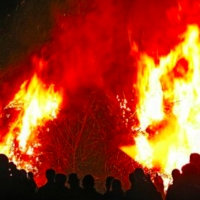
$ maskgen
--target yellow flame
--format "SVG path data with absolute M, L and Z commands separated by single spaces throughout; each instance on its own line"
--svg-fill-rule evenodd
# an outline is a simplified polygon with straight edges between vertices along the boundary
M 147 167 L 160 167 L 163 172 L 169 174 L 173 168 L 180 168 L 189 161 L 189 153 L 196 152 L 200 153 L 200 133 L 199 135 L 200 127 L 200 51 L 200 34 L 199 27 L 195 25 L 190 25 L 185 33 L 180 38 L 180 42 L 175 48 L 171 50 L 169 54 L 160 58 L 159 64 L 155 64 L 154 59 L 143 53 L 138 63 L 138 80 L 136 88 L 138 92 L 139 97 L 137 114 L 142 131 L 145 132 L 150 125 L 155 128 L 155 133 L 154 137 L 146 137 L 139 135 L 135 137 L 136 145 L 132 146 L 121 147 L 122 150 L 144 166 Z M 163 126 L 156 126 L 159 124 Z
M 5 136 L 4 140 L 0 146 L 1 152 L 6 154 L 8 157 L 12 157 L 12 160 L 17 161 L 16 155 L 13 154 L 13 141 L 16 140 L 18 141 L 19 151 L 28 155 L 33 155 L 35 147 L 41 145 L 35 142 L 38 135 L 37 128 L 39 126 L 43 126 L 46 121 L 54 119 L 57 115 L 59 111 L 59 107 L 62 101 L 62 98 L 60 93 L 54 91 L 54 85 L 50 85 L 48 88 L 38 77 L 35 73 L 30 82 L 26 81 L 21 85 L 20 89 L 12 101 L 8 104 L 6 108 L 13 108 L 19 111 L 19 113 L 16 119 L 10 126 L 8 134 Z M 24 164 L 24 167 L 27 167 L 27 164 Z

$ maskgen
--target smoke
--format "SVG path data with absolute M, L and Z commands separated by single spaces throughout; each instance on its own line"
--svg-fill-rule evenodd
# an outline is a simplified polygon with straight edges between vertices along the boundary
M 185 29 L 187 23 L 195 22 L 199 13 L 198 1 L 177 0 L 158 1 L 160 0 L 109 0 L 105 1 L 97 0 L 71 0 L 41 1 L 37 0 L 33 1 L 28 0 L 26 1 L 21 1 L 13 12 L 9 14 L 9 21 L 7 17 L 4 22 L 4 26 L 0 44 L 0 65 L 5 66 L 10 65 L 8 72 L 10 79 L 17 79 L 15 71 L 21 71 L 21 77 L 25 77 L 25 74 L 35 70 L 35 63 L 31 63 L 34 56 L 48 63 L 46 64 L 41 75 L 45 82 L 52 83 L 63 88 L 69 93 L 73 93 L 84 88 L 102 88 L 106 91 L 116 94 L 123 93 L 127 94 L 131 93 L 137 72 L 136 59 L 131 53 L 133 42 L 136 42 L 140 52 L 146 52 L 154 57 L 158 57 L 169 52 L 169 51 L 177 42 L 177 35 Z M 13 63 L 25 62 L 26 66 L 22 71 L 21 64 L 13 70 Z M 188 6 L 192 11 L 187 11 Z
M 69 1 L 62 13 L 55 13 L 55 23 L 56 25 L 53 31 L 53 44 L 49 46 L 47 51 L 50 51 L 50 68 L 52 72 L 52 77 L 57 78 L 55 82 L 59 83 L 69 90 L 74 91 L 81 87 L 91 88 L 95 87 L 108 89 L 115 92 L 120 89 L 122 90 L 132 78 L 129 79 L 131 68 L 130 45 L 128 35 L 127 18 L 126 7 L 129 1 L 114 1 L 110 0 L 106 1 L 94 0 L 96 1 L 77 1 L 74 7 L 74 1 Z
M 105 1 L 95 0 L 87 1 L 79 0 L 73 1 L 69 0 L 61 2 L 62 9 L 53 10 L 54 22 L 54 27 L 52 33 L 52 41 L 43 52 L 49 60 L 47 74 L 53 81 L 62 86 L 70 92 L 74 92 L 82 88 L 95 88 L 93 87 L 103 88 L 107 91 L 111 91 L 115 95 L 122 92 L 131 93 L 132 87 L 134 83 L 134 78 L 137 73 L 137 67 L 134 62 L 134 58 L 131 54 L 132 42 L 135 41 L 139 47 L 139 51 L 144 51 L 155 57 L 162 54 L 166 54 L 176 42 L 177 29 L 173 29 L 175 17 L 170 21 L 169 17 L 171 12 L 170 9 L 177 9 L 177 4 L 175 0 L 161 2 L 157 0 L 149 1 L 145 0 L 135 1 L 128 0 L 122 1 L 121 0 L 115 1 L 111 0 Z
M 131 55 L 131 41 L 136 41 L 140 51 L 145 51 L 152 55 L 159 48 L 164 46 L 165 51 L 170 49 L 170 42 L 166 40 L 166 25 L 168 22 L 167 10 L 176 4 L 174 1 L 161 2 L 156 0 L 152 1 L 143 0 L 141 1 L 97 1 L 76 1 L 71 5 L 68 0 L 68 9 L 63 9 L 63 15 L 57 16 L 56 23 L 57 25 L 54 33 L 55 41 L 53 49 L 55 50 L 56 58 L 59 62 L 59 68 L 65 78 L 62 84 L 73 90 L 80 86 L 89 86 L 94 85 L 110 89 L 115 93 L 125 92 L 130 93 L 134 82 L 134 77 L 137 72 L 137 68 L 134 64 L 134 59 Z M 73 9 L 69 9 L 70 5 Z M 59 74 L 61 72 L 55 71 Z

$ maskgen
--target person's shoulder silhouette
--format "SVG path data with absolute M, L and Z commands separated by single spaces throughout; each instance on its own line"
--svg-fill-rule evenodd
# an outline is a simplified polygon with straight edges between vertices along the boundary
M 119 179 L 114 179 L 112 182 L 112 188 L 110 194 L 110 200 L 123 200 L 125 199 L 125 195 L 123 189 L 122 191 L 121 182 Z
M 161 194 L 158 192 L 155 186 L 151 180 L 150 175 L 146 175 L 143 169 L 141 168 L 136 168 L 134 171 L 134 199 L 138 200 L 139 199 L 157 200 L 161 200 L 162 198 Z
M 109 200 L 110 198 L 110 194 L 111 190 L 112 182 L 114 179 L 114 177 L 112 176 L 108 176 L 107 178 L 106 176 L 106 181 L 105 185 L 106 189 L 105 194 L 104 192 L 103 197 L 105 200 Z
M 55 181 L 55 177 L 56 173 L 55 170 L 50 168 L 51 169 L 47 169 L 45 173 L 46 178 L 46 182 L 43 186 L 39 187 L 38 192 L 38 199 L 42 200 L 45 199 L 53 200 L 55 196 L 56 186 Z
M 65 184 L 66 184 L 67 177 L 66 175 L 62 173 L 59 173 L 55 175 L 55 183 L 56 189 L 54 190 L 56 190 L 55 194 L 56 199 L 63 200 L 65 200 L 69 198 L 69 190 L 66 186 Z
M 101 200 L 103 199 L 103 195 L 96 191 L 95 187 L 93 186 L 95 186 L 95 182 L 94 178 L 91 174 L 87 174 L 89 175 L 85 175 L 83 178 L 82 183 L 83 188 L 82 199 L 85 200 Z
M 10 177 L 9 166 L 9 162 L 8 157 L 4 154 L 0 154 L 0 199 L 5 199 L 10 197 L 10 192 L 11 194 L 12 190 L 10 183 Z
M 134 176 L 134 172 L 131 172 L 129 175 L 130 188 L 125 192 L 125 195 L 127 200 L 131 200 L 134 199 L 134 179 L 135 181 Z
M 83 189 L 80 186 L 80 181 L 76 173 L 72 173 L 68 175 L 68 179 L 67 181 L 69 185 L 69 192 L 70 200 L 81 200 L 82 196 Z

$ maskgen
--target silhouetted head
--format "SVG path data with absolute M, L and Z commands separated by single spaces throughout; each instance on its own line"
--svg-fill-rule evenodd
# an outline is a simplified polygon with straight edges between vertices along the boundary
M 197 165 L 198 168 L 200 168 L 200 154 L 196 153 L 191 153 L 190 156 L 190 163 L 192 163 L 196 165 Z
M 9 174 L 12 176 L 16 176 L 18 174 L 18 170 L 16 166 L 13 162 L 9 162 Z
M 198 168 L 195 164 L 191 163 L 189 163 L 187 164 L 182 167 L 182 173 L 183 177 L 191 177 L 192 175 L 192 177 L 196 175 L 198 175 Z
M 114 178 L 113 176 L 108 176 L 106 179 L 106 187 L 107 191 L 111 191 L 110 190 L 112 184 L 112 180 L 113 182 Z
M 84 177 L 82 181 L 82 184 L 84 188 L 93 188 L 95 184 L 94 177 L 91 175 L 89 174 L 85 176 Z
M 79 183 L 80 179 L 79 181 L 78 177 L 76 173 L 72 173 L 68 175 L 68 182 L 70 186 L 79 186 Z
M 46 177 L 48 181 L 53 182 L 54 182 L 55 178 L 55 175 L 56 173 L 54 169 L 47 169 L 46 172 Z
M 25 169 L 20 169 L 20 173 L 23 179 L 24 177 L 26 180 L 27 176 L 27 173 Z
M 59 173 L 55 175 L 55 183 L 60 186 L 65 186 L 66 181 L 67 177 L 65 174 Z
M 0 177 L 1 181 L 8 180 L 8 178 L 10 175 L 9 166 L 9 162 L 8 157 L 4 154 L 0 154 Z
M 115 191 L 121 190 L 121 184 L 120 180 L 116 179 L 115 178 L 112 182 L 112 190 Z
M 34 177 L 34 176 L 33 172 L 28 172 L 28 177 L 29 179 L 33 179 Z
M 142 168 L 136 168 L 134 171 L 134 176 L 135 180 L 143 180 L 145 178 L 145 174 Z
M 180 170 L 178 169 L 173 169 L 171 173 L 173 180 L 174 181 L 176 181 L 180 179 L 181 175 Z
M 8 157 L 4 154 L 0 154 L 0 169 L 8 169 L 9 165 L 9 161 Z
M 9 162 L 9 169 L 12 170 L 16 170 L 17 169 L 16 165 L 12 162 Z
M 129 180 L 132 186 L 134 184 L 134 180 L 135 180 L 134 176 L 134 172 L 131 172 L 129 175 Z

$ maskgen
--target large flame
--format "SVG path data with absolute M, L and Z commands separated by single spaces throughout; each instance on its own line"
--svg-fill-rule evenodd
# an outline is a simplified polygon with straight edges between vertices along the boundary
M 34 155 L 34 149 L 42 144 L 39 143 L 38 136 L 39 132 L 38 127 L 42 126 L 49 120 L 53 120 L 57 115 L 59 111 L 59 107 L 62 101 L 62 97 L 59 92 L 55 92 L 53 84 L 49 85 L 45 85 L 35 72 L 30 81 L 25 81 L 21 86 L 19 91 L 15 95 L 13 100 L 7 105 L 5 109 L 13 109 L 17 110 L 18 114 L 14 121 L 11 122 L 8 133 L 5 135 L 0 144 L 0 148 L 1 152 L 5 154 L 20 167 L 25 169 L 33 167 L 30 163 L 24 161 L 19 159 L 20 155 L 16 155 L 19 154 Z
M 154 59 L 145 54 L 142 54 L 138 62 L 138 76 L 136 88 L 139 96 L 137 114 L 141 129 L 135 138 L 135 145 L 131 146 L 122 146 L 121 148 L 123 151 L 145 167 L 152 168 L 158 168 L 163 172 L 169 174 L 173 168 L 180 168 L 189 161 L 189 156 L 192 152 L 196 152 L 200 153 L 200 93 L 200 32 L 199 27 L 195 25 L 189 25 L 185 33 L 180 36 L 180 43 L 165 56 L 159 58 L 159 62 L 155 62 Z

